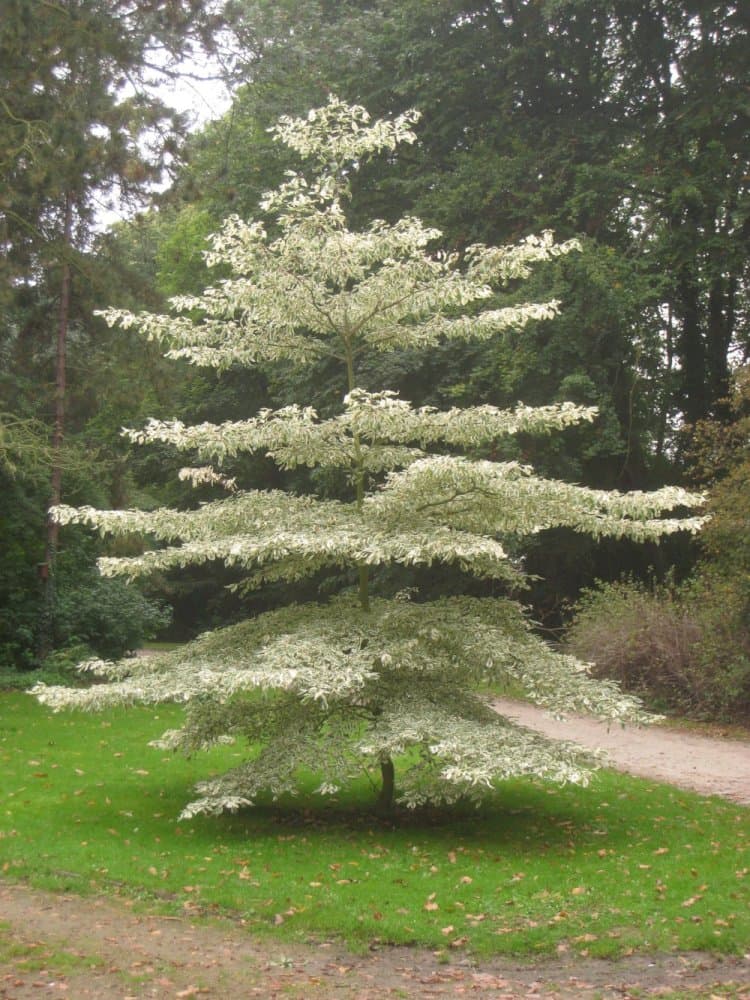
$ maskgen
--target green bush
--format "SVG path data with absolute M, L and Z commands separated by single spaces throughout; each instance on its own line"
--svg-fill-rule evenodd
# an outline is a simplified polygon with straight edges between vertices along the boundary
M 116 659 L 140 647 L 143 643 L 169 624 L 171 617 L 169 609 L 144 595 L 137 589 L 120 581 L 87 575 L 79 584 L 60 589 L 56 605 L 55 628 L 57 644 L 68 647 L 79 643 L 89 647 L 99 656 L 106 659 Z
M 683 599 L 694 611 L 694 615 L 701 625 L 701 635 L 697 653 L 708 680 L 706 709 L 712 717 L 750 722 L 750 601 L 748 597 L 747 581 L 721 571 L 717 566 L 705 564 L 695 578 L 683 587 Z
M 83 686 L 91 683 L 91 676 L 81 676 L 76 669 L 78 663 L 87 659 L 92 659 L 95 655 L 93 650 L 83 644 L 76 644 L 55 650 L 46 657 L 42 665 L 38 669 L 20 671 L 4 665 L 0 666 L 0 690 L 27 690 L 40 681 L 50 685 L 62 684 L 66 685 Z

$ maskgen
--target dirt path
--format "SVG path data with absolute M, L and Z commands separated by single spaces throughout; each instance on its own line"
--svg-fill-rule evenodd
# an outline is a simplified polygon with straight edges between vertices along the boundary
M 294 946 L 252 937 L 236 922 L 208 925 L 184 919 L 139 915 L 127 901 L 48 894 L 0 882 L 0 999 L 15 1000 L 54 996 L 80 1000 L 174 1000 L 191 997 L 237 1000 L 252 998 L 340 998 L 344 1000 L 375 1000 L 382 997 L 426 998 L 463 996 L 501 1000 L 531 997 L 591 1000 L 639 1000 L 643 997 L 718 998 L 750 999 L 750 955 L 740 958 L 699 955 L 631 956 L 617 962 L 563 957 L 534 965 L 501 958 L 475 967 L 469 959 L 457 958 L 444 966 L 432 952 L 415 949 L 382 949 L 363 956 L 348 954 L 334 942 Z M 612 728 L 578 716 L 560 724 L 539 710 L 518 702 L 498 701 L 497 710 L 535 729 L 608 751 L 613 766 L 640 775 L 750 805 L 750 742 L 726 741 L 654 728 L 640 730 Z
M 718 795 L 740 804 L 750 805 L 750 742 L 718 739 L 669 730 L 659 726 L 639 728 L 612 726 L 609 730 L 605 724 L 586 717 L 574 716 L 563 722 L 557 721 L 544 711 L 522 702 L 499 699 L 494 704 L 500 713 L 553 737 L 575 741 L 590 749 L 606 749 L 611 766 L 638 776 L 666 782 L 707 795 Z
M 750 960 L 696 955 L 633 956 L 617 962 L 587 959 L 551 960 L 531 965 L 507 959 L 495 960 L 476 967 L 468 960 L 458 960 L 442 966 L 431 952 L 417 949 L 385 949 L 362 956 L 348 954 L 333 943 L 299 946 L 253 938 L 238 924 L 194 924 L 187 918 L 166 918 L 137 914 L 123 901 L 40 893 L 19 885 L 0 885 L 0 916 L 10 927 L 0 938 L 0 952 L 7 956 L 0 968 L 0 997 L 10 1000 L 63 996 L 73 1000 L 170 1000 L 191 997 L 233 1000 L 249 998 L 371 1000 L 378 998 L 421 998 L 466 996 L 478 999 L 547 998 L 594 1000 L 656 996 L 717 996 L 750 1000 Z

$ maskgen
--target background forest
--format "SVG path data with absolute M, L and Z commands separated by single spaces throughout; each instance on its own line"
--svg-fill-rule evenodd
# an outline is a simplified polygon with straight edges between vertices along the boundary
M 141 592 L 96 575 L 95 559 L 104 550 L 81 528 L 47 526 L 49 503 L 115 507 L 196 504 L 217 494 L 176 481 L 184 459 L 165 446 L 134 449 L 118 433 L 156 416 L 193 422 L 237 419 L 303 398 L 325 416 L 335 403 L 336 386 L 323 364 L 295 373 L 280 363 L 216 374 L 169 362 L 132 332 L 109 329 L 93 312 L 108 306 L 160 310 L 169 295 L 198 292 L 212 280 L 202 260 L 206 239 L 229 213 L 251 216 L 262 192 L 278 184 L 289 164 L 266 130 L 283 114 L 299 114 L 335 93 L 380 117 L 415 107 L 422 113 L 420 141 L 391 160 L 374 159 L 355 177 L 354 218 L 396 220 L 408 211 L 443 230 L 448 247 L 509 243 L 550 228 L 559 242 L 577 236 L 583 250 L 538 268 L 523 294 L 530 299 L 560 298 L 561 316 L 498 339 L 415 357 L 407 351 L 384 356 L 368 375 L 374 388 L 385 383 L 419 406 L 542 404 L 566 400 L 599 407 L 599 420 L 548 440 L 515 438 L 506 457 L 532 462 L 541 474 L 597 488 L 630 490 L 682 483 L 708 489 L 713 520 L 697 544 L 681 534 L 657 547 L 592 541 L 560 529 L 541 538 L 524 565 L 536 580 L 525 596 L 542 628 L 661 706 L 705 716 L 747 718 L 750 711 L 750 583 L 748 246 L 750 242 L 750 11 L 745 4 L 702 0 L 398 0 L 239 0 L 224 4 L 198 0 L 10 0 L 0 31 L 0 271 L 0 665 L 24 684 L 41 664 L 49 674 L 81 658 L 81 646 L 114 657 L 154 634 L 179 640 L 290 598 L 289 588 L 243 599 L 225 589 L 231 573 L 211 566 L 156 578 Z M 180 75 L 200 91 L 200 78 L 223 74 L 234 95 L 225 115 L 197 129 L 163 102 L 160 82 Z M 241 459 L 227 471 L 258 488 L 307 486 L 308 471 L 281 472 L 263 458 Z M 128 220 L 102 231 L 102 207 L 109 202 L 133 206 Z M 335 497 L 338 484 L 318 473 L 317 492 Z M 432 572 L 433 587 L 450 594 L 452 578 Z M 107 555 L 128 555 L 123 539 L 108 543 Z

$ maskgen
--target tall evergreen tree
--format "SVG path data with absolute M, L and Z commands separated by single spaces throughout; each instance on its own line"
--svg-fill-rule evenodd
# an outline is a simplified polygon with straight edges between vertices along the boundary
M 148 660 L 81 665 L 109 681 L 84 691 L 38 686 L 38 699 L 54 708 L 178 700 L 189 707 L 184 728 L 165 734 L 159 745 L 190 751 L 236 737 L 261 745 L 260 753 L 223 776 L 204 783 L 183 816 L 235 809 L 252 803 L 258 793 L 292 791 L 300 767 L 320 772 L 325 794 L 365 767 L 381 770 L 380 806 L 389 810 L 396 796 L 408 805 L 480 796 L 498 778 L 528 773 L 559 781 L 584 781 L 587 763 L 572 746 L 548 741 L 498 716 L 477 690 L 482 681 L 514 678 L 534 701 L 560 711 L 580 708 L 610 719 L 642 720 L 639 702 L 590 677 L 585 665 L 554 652 L 532 634 L 519 607 L 511 599 L 458 596 L 433 600 L 378 588 L 377 569 L 388 566 L 449 566 L 455 574 L 512 585 L 523 575 L 510 553 L 521 538 L 559 524 L 595 535 L 644 539 L 699 526 L 699 519 L 661 520 L 662 512 L 699 503 L 699 498 L 672 487 L 652 494 L 605 493 L 542 478 L 518 462 L 477 460 L 459 455 L 519 432 L 548 433 L 595 417 L 593 410 L 567 403 L 503 411 L 489 405 L 444 411 L 411 405 L 391 392 L 363 390 L 359 375 L 368 357 L 401 349 L 428 351 L 439 345 L 481 341 L 557 314 L 557 302 L 493 305 L 493 289 L 528 277 L 533 264 L 575 251 L 575 243 L 556 245 L 548 234 L 503 248 L 474 244 L 460 256 L 431 249 L 441 234 L 412 217 L 350 229 L 346 215 L 352 179 L 373 154 L 414 142 L 415 112 L 380 121 L 333 98 L 303 118 L 281 118 L 274 135 L 312 164 L 310 177 L 295 171 L 261 202 L 273 225 L 230 218 L 213 240 L 211 261 L 229 268 L 231 275 L 201 295 L 175 298 L 177 317 L 109 311 L 109 320 L 170 343 L 170 355 L 220 370 L 272 360 L 303 367 L 322 357 L 339 368 L 343 405 L 335 416 L 320 420 L 312 408 L 296 405 L 219 425 L 153 421 L 130 436 L 140 442 L 168 442 L 218 463 L 239 451 L 265 451 L 283 470 L 302 466 L 342 471 L 350 487 L 346 501 L 279 491 L 242 491 L 213 466 L 185 469 L 185 477 L 225 485 L 230 496 L 190 511 L 103 511 L 58 507 L 58 522 L 91 524 L 106 534 L 145 533 L 167 544 L 138 556 L 101 560 L 103 573 L 130 576 L 217 560 L 243 569 L 245 591 L 272 581 L 291 581 L 332 570 L 347 573 L 351 584 L 326 604 L 290 605 L 207 635 L 180 650 Z M 410 751 L 397 780 L 395 764 Z
M 66 435 L 69 341 L 92 270 L 85 261 L 95 216 L 110 199 L 142 198 L 176 153 L 182 121 L 147 85 L 156 72 L 167 73 L 197 44 L 209 45 L 221 16 L 202 0 L 7 0 L 0 27 L 0 153 L 4 182 L 0 205 L 0 276 L 5 277 L 0 335 L 10 367 L 34 378 L 40 403 L 38 416 L 52 424 L 50 506 L 62 498 L 63 444 Z M 57 524 L 48 519 L 45 552 L 41 567 L 46 586 L 44 622 L 38 633 L 41 654 L 53 644 L 55 562 L 58 539 Z M 45 513 L 39 512 L 40 531 Z
M 578 288 L 568 304 L 567 341 L 578 333 L 580 385 L 589 380 L 588 400 L 609 407 L 620 441 L 608 440 L 592 471 L 625 485 L 648 482 L 649 466 L 668 455 L 670 427 L 685 416 L 691 422 L 721 410 L 733 357 L 747 354 L 749 120 L 746 96 L 750 27 L 747 5 L 727 0 L 461 0 L 313 3 L 292 14 L 291 5 L 245 0 L 251 86 L 241 100 L 261 117 L 321 99 L 330 87 L 382 114 L 408 105 L 420 108 L 428 128 L 425 139 L 398 177 L 381 186 L 372 210 L 395 219 L 407 206 L 444 231 L 449 245 L 513 240 L 548 227 L 564 238 L 585 236 L 595 242 L 574 268 L 573 280 L 584 290 L 613 265 L 617 284 L 609 290 L 606 312 L 579 311 Z M 607 363 L 586 365 L 592 337 L 607 350 Z M 517 391 L 526 395 L 529 376 L 517 371 Z M 495 366 L 500 378 L 510 365 L 502 355 Z M 560 384 L 572 372 L 552 368 Z M 241 197 L 236 174 L 226 182 Z M 538 347 L 549 355 L 544 333 Z

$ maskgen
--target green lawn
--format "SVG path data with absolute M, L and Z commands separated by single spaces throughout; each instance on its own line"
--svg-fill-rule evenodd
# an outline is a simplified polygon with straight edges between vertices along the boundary
M 373 941 L 422 944 L 435 949 L 532 954 L 563 950 L 613 956 L 634 949 L 703 949 L 744 953 L 750 944 L 750 809 L 603 771 L 587 789 L 550 787 L 530 781 L 501 785 L 493 802 L 484 809 L 400 816 L 398 825 L 379 821 L 366 811 L 373 793 L 366 781 L 332 804 L 308 797 L 231 816 L 176 822 L 194 782 L 238 757 L 241 748 L 224 747 L 190 761 L 146 746 L 147 741 L 178 722 L 179 708 L 116 710 L 105 715 L 51 714 L 26 694 L 0 694 L 0 868 L 7 879 L 25 879 L 37 886 L 125 894 L 161 908 L 240 916 L 252 930 L 303 938 L 337 937 L 358 948 Z

